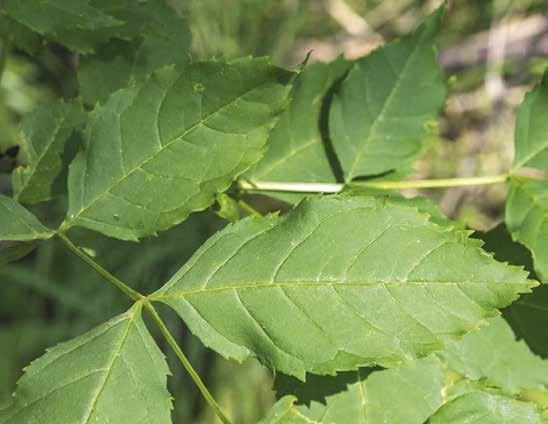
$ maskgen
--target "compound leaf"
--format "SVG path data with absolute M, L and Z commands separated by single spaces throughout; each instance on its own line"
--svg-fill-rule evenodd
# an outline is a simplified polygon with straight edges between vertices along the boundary
M 4 424 L 37 422 L 60 423 L 91 423 L 102 422 L 121 423 L 125 422 L 170 423 L 171 399 L 166 387 L 166 382 L 169 371 L 163 355 L 147 330 L 141 316 L 141 305 L 136 305 L 127 312 L 70 341 L 60 344 L 32 363 L 19 381 L 12 405 L 1 413 L 0 422 Z
M 180 70 L 170 67 L 159 70 L 143 83 L 117 92 L 107 102 L 92 113 L 86 131 L 84 148 L 70 166 L 68 182 L 69 194 L 69 206 L 64 228 L 79 225 L 120 239 L 133 240 L 156 233 L 183 221 L 191 212 L 204 209 L 214 202 L 217 193 L 226 190 L 237 176 L 244 172 L 262 157 L 269 132 L 286 103 L 291 73 L 272 66 L 267 59 L 244 59 L 228 63 L 211 61 L 189 65 Z
M 319 63 L 306 66 L 296 79 L 291 101 L 288 107 L 281 116 L 269 139 L 269 147 L 267 152 L 258 164 L 245 175 L 251 182 L 259 182 L 263 181 L 276 182 L 333 183 L 337 182 L 336 178 L 328 157 L 322 129 L 324 110 L 329 99 L 327 95 L 334 83 L 343 76 L 350 64 L 344 60 L 340 59 L 329 64 Z M 272 196 L 285 198 L 283 193 L 276 193 Z
M 306 199 L 286 217 L 271 216 L 259 219 L 246 219 L 228 227 L 211 238 L 164 287 L 152 295 L 152 299 L 163 301 L 175 309 L 195 334 L 206 344 L 225 356 L 241 360 L 253 355 L 276 370 L 303 378 L 306 371 L 322 374 L 376 364 L 390 367 L 443 348 L 450 342 L 481 324 L 486 317 L 498 314 L 497 308 L 504 307 L 535 285 L 521 269 L 500 264 L 480 248 L 481 241 L 468 238 L 469 232 L 435 224 L 414 207 L 385 199 L 338 196 Z
M 32 204 L 48 200 L 58 195 L 66 193 L 66 176 L 69 162 L 73 159 L 79 140 L 78 135 L 74 132 L 85 124 L 86 115 L 78 105 L 70 103 L 59 102 L 40 106 L 24 117 L 21 127 L 24 138 L 24 148 L 27 154 L 28 165 L 17 168 L 12 175 L 15 199 L 22 203 Z
M 446 90 L 442 71 L 436 60 L 437 52 L 434 41 L 441 26 L 444 11 L 443 6 L 428 18 L 414 33 L 377 50 L 354 64 L 334 96 L 329 115 L 329 125 L 332 142 L 343 169 L 346 183 L 358 176 L 379 174 L 408 165 L 422 153 L 435 125 L 438 113 L 444 105 Z
M 84 56 L 81 59 L 78 74 L 81 95 L 85 102 L 93 105 L 99 101 L 104 102 L 110 94 L 118 89 L 126 87 L 130 82 L 141 81 L 154 70 L 166 65 L 181 65 L 189 61 L 191 36 L 187 23 L 163 0 L 150 0 L 145 2 L 140 2 L 132 7 L 130 19 L 143 20 L 142 27 L 138 37 L 128 40 L 112 40 L 107 44 L 99 46 L 96 50 L 97 54 Z
M 546 281 L 548 277 L 548 180 L 538 181 L 517 178 L 511 179 L 509 195 L 506 202 L 505 221 L 513 239 L 523 244 L 531 251 L 535 270 L 541 281 Z
M 525 166 L 538 168 L 548 172 L 548 121 L 546 117 L 548 114 L 548 70 L 544 75 L 539 85 L 527 94 L 524 99 L 517 112 L 516 120 L 515 143 L 515 151 L 514 168 L 524 167 Z
M 0 241 L 30 241 L 40 239 L 47 239 L 53 236 L 54 233 L 39 222 L 35 216 L 11 198 L 0 194 Z
M 490 320 L 490 325 L 466 336 L 441 353 L 417 360 L 397 368 L 377 371 L 369 369 L 341 373 L 336 376 L 320 376 L 308 375 L 306 384 L 281 374 L 276 377 L 276 392 L 281 398 L 263 423 L 286 423 L 298 415 L 317 423 L 356 424 L 365 422 L 371 424 L 421 424 L 425 422 L 459 422 L 453 419 L 441 420 L 448 414 L 460 410 L 462 419 L 472 419 L 479 409 L 484 409 L 485 422 L 506 422 L 520 412 L 527 411 L 522 422 L 531 423 L 539 422 L 539 411 L 542 406 L 533 400 L 522 402 L 515 400 L 528 398 L 529 390 L 536 389 L 545 394 L 548 383 L 548 363 L 533 355 L 522 342 L 517 342 L 509 327 L 501 317 Z M 473 372 L 465 366 L 474 354 L 483 358 L 471 366 L 479 366 Z M 489 368 L 488 356 L 495 356 L 495 363 Z M 496 338 L 497 342 L 495 349 L 489 345 Z M 494 401 L 491 408 L 486 402 L 486 398 Z M 520 374 L 527 367 L 527 378 Z M 504 388 L 512 388 L 513 394 L 508 393 Z M 314 386 L 315 393 L 310 391 L 309 386 Z M 523 360 L 532 362 L 522 365 Z M 509 409 L 504 411 L 502 405 Z M 536 369 L 538 376 L 533 375 Z

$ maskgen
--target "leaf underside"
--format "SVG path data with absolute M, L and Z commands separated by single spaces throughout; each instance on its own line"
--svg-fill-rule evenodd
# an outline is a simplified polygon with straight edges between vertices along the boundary
M 25 373 L 19 381 L 12 406 L 0 413 L 0 423 L 5 424 L 25 424 L 33 422 L 50 423 L 170 423 L 171 400 L 166 384 L 169 371 L 163 355 L 148 332 L 140 315 L 142 306 L 136 305 L 127 312 L 72 340 L 54 347 L 26 368 Z
M 144 83 L 116 92 L 106 104 L 95 109 L 91 115 L 85 138 L 85 146 L 70 166 L 68 182 L 69 192 L 69 206 L 64 228 L 79 225 L 123 240 L 134 240 L 155 234 L 183 221 L 192 212 L 204 209 L 212 204 L 217 193 L 226 190 L 235 178 L 260 159 L 270 130 L 286 102 L 292 74 L 273 66 L 265 59 L 243 59 L 231 63 L 215 62 L 196 63 L 180 69 L 168 67 L 156 72 Z
M 260 219 L 246 219 L 228 227 L 211 238 L 166 285 L 150 298 L 166 303 L 175 309 L 194 333 L 206 344 L 224 356 L 241 360 L 254 355 L 267 365 L 285 373 L 303 378 L 306 371 L 322 374 L 376 364 L 391 367 L 443 348 L 450 342 L 483 323 L 485 318 L 497 314 L 498 310 L 537 283 L 528 280 L 521 269 L 499 263 L 481 249 L 481 241 L 468 238 L 468 232 L 430 222 L 428 216 L 402 203 L 371 197 L 336 197 L 308 198 L 286 217 L 271 216 Z

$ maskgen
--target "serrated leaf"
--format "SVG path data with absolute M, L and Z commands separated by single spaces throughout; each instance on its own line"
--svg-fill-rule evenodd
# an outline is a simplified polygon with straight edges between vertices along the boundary
M 528 166 L 538 168 L 544 171 L 548 171 L 548 121 L 546 117 L 548 114 L 548 70 L 544 75 L 540 83 L 531 92 L 527 93 L 517 112 L 516 120 L 515 143 L 515 157 L 513 167 L 516 168 Z
M 506 202 L 505 221 L 513 239 L 523 244 L 531 251 L 535 270 L 541 281 L 548 281 L 548 180 L 542 180 L 538 181 L 525 179 L 513 178 L 510 183 L 510 191 Z
M 364 58 L 356 62 L 334 96 L 329 115 L 329 125 L 332 142 L 343 169 L 346 183 L 359 176 L 379 174 L 408 165 L 422 153 L 433 134 L 432 128 L 445 101 L 446 91 L 443 73 L 437 62 L 435 39 L 441 26 L 444 10 L 443 6 L 432 15 L 412 34 L 376 50 Z
M 90 0 L 4 0 L 3 7 L 8 16 L 38 33 L 60 42 L 70 48 L 83 52 L 91 50 L 91 46 L 86 42 L 85 37 L 70 36 L 70 31 L 79 32 L 91 31 L 100 32 L 109 28 L 121 26 L 125 23 L 117 19 L 90 4 Z
M 141 81 L 154 70 L 165 65 L 181 65 L 189 62 L 191 38 L 187 23 L 163 0 L 149 0 L 132 6 L 130 19 L 145 21 L 141 24 L 143 28 L 137 38 L 129 40 L 112 40 L 108 43 L 99 47 L 96 55 L 88 55 L 81 58 L 78 74 L 81 96 L 86 103 L 93 105 L 98 102 L 104 102 L 111 93 L 127 86 L 130 82 Z
M 141 305 L 137 304 L 125 313 L 72 340 L 56 346 L 31 364 L 19 381 L 13 404 L 0 414 L 0 423 L 7 424 L 39 422 L 48 423 L 139 423 L 170 423 L 171 400 L 165 384 L 169 370 L 163 355 L 147 330 L 141 316 Z
M 51 199 L 56 196 L 66 193 L 66 178 L 69 162 L 74 158 L 79 142 L 79 136 L 74 132 L 84 125 L 86 115 L 78 105 L 71 103 L 58 102 L 39 106 L 30 113 L 24 117 L 21 128 L 24 139 L 24 145 L 29 163 L 15 170 L 12 176 L 14 195 L 17 200 L 22 203 L 32 204 Z
M 481 242 L 468 238 L 468 232 L 436 225 L 413 207 L 374 198 L 322 197 L 305 200 L 287 217 L 270 216 L 260 219 L 247 219 L 230 226 L 208 240 L 187 264 L 161 289 L 151 297 L 166 303 L 175 309 L 191 329 L 204 343 L 225 356 L 241 360 L 254 355 L 264 363 L 282 372 L 303 378 L 306 370 L 322 374 L 374 364 L 390 367 L 437 350 L 475 327 L 534 285 L 520 269 L 506 266 L 495 261 L 480 248 Z
M 328 135 L 323 133 L 326 117 L 325 112 L 330 100 L 327 95 L 334 83 L 342 77 L 347 70 L 350 64 L 342 59 L 328 64 L 318 63 L 306 66 L 296 79 L 291 101 L 288 107 L 281 116 L 269 139 L 268 151 L 258 164 L 246 174 L 246 178 L 253 182 L 267 181 L 271 182 L 336 183 L 336 177 L 328 156 L 324 138 Z M 287 193 L 271 193 L 271 195 L 286 200 Z M 297 203 L 305 195 L 292 195 L 291 201 Z
M 135 240 L 169 228 L 183 221 L 192 212 L 204 209 L 213 203 L 216 195 L 229 187 L 234 178 L 244 172 L 262 156 L 269 132 L 277 116 L 285 106 L 291 73 L 272 66 L 267 59 L 243 59 L 231 63 L 206 62 L 189 65 L 179 70 L 169 67 L 154 73 L 145 83 L 116 92 L 105 105 L 99 107 L 91 114 L 85 138 L 85 147 L 70 166 L 68 182 L 69 192 L 69 207 L 64 229 L 76 224 L 120 239 Z
M 548 382 L 548 363 L 531 354 L 522 343 L 516 341 L 509 327 L 501 317 L 490 320 L 490 325 L 474 333 L 469 334 L 442 353 L 417 360 L 397 368 L 379 371 L 364 369 L 354 372 L 341 373 L 336 376 L 308 376 L 306 384 L 279 374 L 276 379 L 276 390 L 281 399 L 265 420 L 265 424 L 285 421 L 272 418 L 300 414 L 313 422 L 337 424 L 367 423 L 372 424 L 421 424 L 425 422 L 437 422 L 449 412 L 461 411 L 461 418 L 472 419 L 475 415 L 479 405 L 487 406 L 483 401 L 478 404 L 477 399 L 493 399 L 493 408 L 484 411 L 485 422 L 505 422 L 513 417 L 517 411 L 534 411 L 533 417 L 537 417 L 541 405 L 531 399 L 527 404 L 516 400 L 528 398 L 529 388 L 536 387 L 544 393 Z M 470 358 L 478 355 L 483 357 L 483 363 L 472 363 L 476 370 L 462 369 Z M 490 368 L 487 355 L 495 356 L 495 361 Z M 486 347 L 493 339 L 497 339 L 496 348 Z M 513 397 L 503 391 L 510 387 L 515 392 Z M 532 376 L 534 368 L 544 378 Z M 499 405 L 506 405 L 509 409 L 505 411 Z M 451 423 L 455 421 L 447 420 L 438 422 Z M 531 361 L 528 365 L 521 363 L 525 361 Z M 521 375 L 524 370 L 528 377 Z
M 40 239 L 47 239 L 53 236 L 54 233 L 39 222 L 35 216 L 11 198 L 6 196 L 0 195 L 0 241 L 30 241 Z

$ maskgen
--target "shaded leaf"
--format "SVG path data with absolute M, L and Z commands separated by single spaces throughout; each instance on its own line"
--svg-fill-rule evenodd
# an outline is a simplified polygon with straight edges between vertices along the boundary
M 166 387 L 166 382 L 169 371 L 163 355 L 150 335 L 141 318 L 141 305 L 137 304 L 125 313 L 72 340 L 54 347 L 28 367 L 18 383 L 13 404 L 0 413 L 0 422 L 7 424 L 16 423 L 45 422 L 51 423 L 138 422 L 170 423 L 171 399 Z
M 189 61 L 191 36 L 186 22 L 163 0 L 150 0 L 145 2 L 141 2 L 131 7 L 131 16 L 125 18 L 144 22 L 138 24 L 143 27 L 136 37 L 130 40 L 113 40 L 99 47 L 96 55 L 88 55 L 81 58 L 78 74 L 81 96 L 86 103 L 94 105 L 98 101 L 104 102 L 110 94 L 118 89 L 126 87 L 130 82 L 141 81 L 154 70 L 165 65 L 181 65 Z
M 446 88 L 442 71 L 436 60 L 437 54 L 435 39 L 441 26 L 444 10 L 443 6 L 432 15 L 412 34 L 376 50 L 354 64 L 334 97 L 329 116 L 330 135 L 347 182 L 359 176 L 379 174 L 408 165 L 424 151 L 428 140 L 433 138 L 433 128 L 445 100 Z
M 213 203 L 217 193 L 226 190 L 237 176 L 244 172 L 262 156 L 269 131 L 275 122 L 275 118 L 285 105 L 292 74 L 270 65 L 268 59 L 243 59 L 231 63 L 209 62 L 191 64 L 179 71 L 169 67 L 157 72 L 143 84 L 116 92 L 105 105 L 97 108 L 91 115 L 85 138 L 85 146 L 70 166 L 68 182 L 69 190 L 69 209 L 63 228 L 78 225 L 121 239 L 132 240 L 157 233 L 183 221 L 192 212 L 204 209 Z
M 548 363 L 531 354 L 523 343 L 516 341 L 510 329 L 503 319 L 499 317 L 489 321 L 490 325 L 455 342 L 447 351 L 414 361 L 398 368 L 371 372 L 367 369 L 326 377 L 308 376 L 306 383 L 281 375 L 276 377 L 276 389 L 278 396 L 282 398 L 273 409 L 285 411 L 285 416 L 290 416 L 288 410 L 292 409 L 313 422 L 343 424 L 361 423 L 378 424 L 420 424 L 440 419 L 449 411 L 461 410 L 463 418 L 473 418 L 478 406 L 477 399 L 497 395 L 493 400 L 494 409 L 484 411 L 485 422 L 506 422 L 505 419 L 511 419 L 517 411 L 533 411 L 536 418 L 542 405 L 531 399 L 526 403 L 516 401 L 530 397 L 530 388 L 536 387 L 544 394 L 548 380 Z M 461 369 L 474 354 L 483 357 L 483 363 L 476 362 L 472 367 L 478 366 L 477 370 Z M 496 352 L 490 347 L 486 350 L 486 344 L 497 338 Z M 497 406 L 503 400 L 509 409 L 505 412 Z M 495 356 L 495 363 L 489 368 L 488 355 Z M 311 398 L 309 385 L 314 385 L 317 393 Z M 514 392 L 514 397 L 502 391 L 510 386 Z M 539 376 L 532 376 L 535 368 Z M 265 419 L 265 423 L 279 421 Z M 520 374 L 526 369 L 527 377 Z M 520 361 L 532 361 L 527 365 Z
M 287 217 L 270 216 L 260 219 L 247 219 L 229 226 L 208 240 L 194 256 L 152 299 L 163 301 L 175 309 L 191 329 L 204 343 L 225 356 L 241 360 L 255 355 L 264 363 L 282 372 L 303 378 L 306 371 L 322 374 L 376 364 L 390 367 L 437 350 L 476 327 L 516 298 L 518 293 L 528 292 L 535 282 L 527 280 L 525 272 L 496 262 L 480 248 L 481 242 L 468 238 L 468 232 L 436 225 L 414 207 L 385 199 L 336 197 L 306 199 Z
M 9 263 L 19 260 L 26 256 L 33 251 L 36 246 L 35 242 L 8 241 L 7 241 L 0 241 L 0 267 Z
M 548 171 L 548 121 L 546 117 L 548 114 L 548 70 L 544 75 L 539 85 L 527 94 L 518 109 L 516 119 L 514 168 L 524 167 L 525 166 L 538 168 L 544 171 Z
M 531 251 L 535 270 L 541 281 L 548 280 L 548 180 L 532 180 L 513 178 L 510 183 L 510 191 L 506 202 L 505 221 L 513 239 L 523 244 Z
M 12 199 L 6 196 L 0 195 L 0 241 L 30 241 L 40 239 L 47 239 L 53 236 L 53 232 L 41 224 L 34 215 Z
M 79 135 L 75 134 L 76 130 L 81 128 L 84 124 L 86 117 L 80 106 L 70 103 L 59 102 L 50 104 L 44 104 L 36 108 L 29 114 L 25 116 L 21 125 L 28 164 L 17 168 L 12 175 L 14 195 L 18 202 L 32 204 L 48 200 L 58 195 L 66 194 L 66 179 L 69 162 L 74 158 L 79 141 Z

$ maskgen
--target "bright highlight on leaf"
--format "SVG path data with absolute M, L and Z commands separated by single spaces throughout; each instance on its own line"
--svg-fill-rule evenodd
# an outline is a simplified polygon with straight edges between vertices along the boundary
M 359 176 L 379 174 L 408 165 L 422 153 L 432 133 L 432 128 L 445 102 L 446 90 L 443 73 L 437 62 L 437 50 L 435 46 L 435 39 L 441 27 L 444 11 L 443 7 L 427 18 L 414 33 L 377 50 L 355 63 L 335 94 L 329 115 L 330 136 L 344 172 L 345 183 Z
M 86 134 L 85 146 L 71 165 L 69 173 L 69 209 L 64 229 L 77 224 L 120 239 L 135 240 L 169 228 L 183 221 L 192 212 L 204 209 L 213 203 L 216 194 L 227 189 L 233 180 L 261 158 L 269 132 L 277 116 L 285 106 L 290 86 L 291 73 L 272 66 L 267 59 L 243 59 L 232 63 L 214 62 L 195 63 L 179 70 L 169 67 L 156 72 L 145 83 L 116 92 L 105 105 L 98 107 L 92 112 Z
M 375 371 L 365 369 L 327 377 L 308 375 L 306 384 L 284 376 L 277 376 L 276 390 L 281 399 L 264 420 L 263 424 L 308 422 L 338 424 L 401 424 L 472 422 L 474 418 L 483 422 L 507 422 L 540 423 L 542 405 L 527 399 L 531 389 L 538 389 L 540 393 L 548 394 L 548 362 L 533 355 L 522 342 L 517 341 L 508 325 L 501 317 L 490 320 L 490 325 L 466 336 L 439 354 L 418 360 L 394 369 Z
M 480 248 L 481 242 L 468 238 L 468 232 L 440 226 L 429 221 L 429 216 L 399 202 L 369 197 L 324 197 L 306 200 L 285 218 L 272 216 L 261 219 L 248 219 L 228 227 L 210 239 L 168 283 L 151 298 L 171 305 L 203 342 L 223 355 L 242 361 L 249 356 L 256 356 L 265 364 L 283 372 L 303 378 L 305 371 L 325 373 L 376 364 L 391 367 L 443 348 L 454 339 L 475 328 L 534 285 L 520 269 L 499 264 Z
M 38 107 L 25 117 L 22 124 L 22 132 L 25 139 L 24 147 L 27 152 L 29 164 L 18 168 L 13 173 L 13 182 L 15 197 L 19 202 L 32 204 L 48 200 L 56 196 L 66 193 L 66 181 L 68 164 L 73 158 L 77 150 L 81 138 L 74 132 L 83 126 L 87 116 L 77 104 L 58 102 L 57 103 L 45 104 Z
M 141 305 L 137 304 L 125 313 L 72 340 L 54 347 L 28 367 L 19 382 L 12 406 L 0 412 L 0 423 L 5 424 L 25 424 L 33 422 L 48 423 L 170 423 L 171 400 L 165 384 L 169 370 L 163 355 L 148 332 L 141 317 Z

